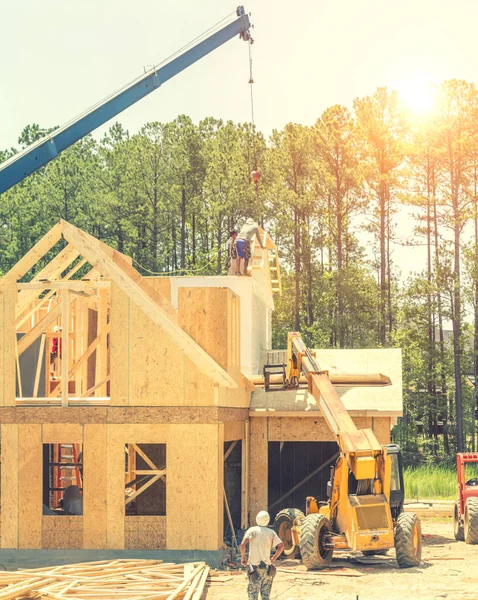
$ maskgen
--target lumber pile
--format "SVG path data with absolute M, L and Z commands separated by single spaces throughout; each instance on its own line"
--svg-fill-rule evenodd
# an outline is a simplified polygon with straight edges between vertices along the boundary
M 158 560 L 116 560 L 114 561 L 101 561 L 8 572 L 0 572 L 0 600 L 40 599 L 63 600 L 96 600 L 100 599 L 137 600 L 200 600 L 209 572 L 209 567 L 203 562 L 180 564 L 165 563 Z

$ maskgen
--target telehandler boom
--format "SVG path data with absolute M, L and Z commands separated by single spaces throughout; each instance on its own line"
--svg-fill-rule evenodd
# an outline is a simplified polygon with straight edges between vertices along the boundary
M 307 348 L 299 333 L 289 333 L 286 372 L 286 385 L 292 387 L 297 386 L 302 374 L 307 380 L 309 391 L 316 401 L 339 446 L 339 456 L 333 469 L 327 490 L 328 502 L 320 502 L 311 496 L 306 499 L 306 515 L 296 509 L 286 509 L 278 513 L 274 525 L 277 532 L 290 541 L 286 545 L 286 553 L 290 556 L 301 554 L 304 564 L 310 569 L 324 568 L 330 564 L 334 549 L 358 550 L 368 555 L 385 553 L 395 546 L 398 565 L 403 568 L 416 566 L 420 563 L 422 542 L 420 521 L 415 514 L 403 512 L 404 496 L 402 463 L 399 447 L 395 445 L 381 446 L 371 429 L 358 430 L 335 389 L 326 371 L 322 371 L 315 357 L 315 353 Z

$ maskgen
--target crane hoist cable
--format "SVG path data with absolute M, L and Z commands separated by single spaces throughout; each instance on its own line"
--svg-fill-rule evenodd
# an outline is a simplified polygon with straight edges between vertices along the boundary
M 254 111 L 254 105 L 253 86 L 254 82 L 252 66 L 253 65 L 252 58 L 252 45 L 254 40 L 251 37 L 249 41 L 249 65 L 250 75 L 249 79 L 250 91 L 251 117 L 251 128 L 253 158 L 254 160 L 253 169 L 250 174 L 250 179 L 255 185 L 256 198 L 258 198 L 259 185 L 259 181 L 261 177 L 261 174 L 258 168 L 257 161 L 255 126 Z

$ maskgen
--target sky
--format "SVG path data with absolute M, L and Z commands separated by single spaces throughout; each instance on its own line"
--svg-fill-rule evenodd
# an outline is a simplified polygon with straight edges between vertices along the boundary
M 313 124 L 325 108 L 338 103 L 351 107 L 354 98 L 371 94 L 379 85 L 395 88 L 412 101 L 420 97 L 426 84 L 452 78 L 462 78 L 478 84 L 478 55 L 476 39 L 478 4 L 477 0 L 297 0 L 291 3 L 280 0 L 250 0 L 245 6 L 254 25 L 253 65 L 255 122 L 258 128 L 268 134 L 290 122 Z M 144 67 L 158 63 L 235 10 L 236 3 L 222 0 L 134 0 L 20 0 L 3 0 L 0 4 L 0 148 L 15 146 L 19 134 L 25 125 L 34 122 L 45 128 L 62 124 L 142 73 Z M 234 38 L 117 117 L 130 132 L 135 132 L 147 121 L 170 121 L 183 112 L 197 122 L 206 116 L 241 121 L 250 121 L 248 44 Z M 402 269 L 416 263 L 416 251 L 399 248 L 395 254 Z

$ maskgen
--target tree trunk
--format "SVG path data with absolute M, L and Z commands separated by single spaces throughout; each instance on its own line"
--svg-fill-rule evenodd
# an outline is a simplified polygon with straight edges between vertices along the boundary
M 300 255 L 301 251 L 300 218 L 299 210 L 294 207 L 294 245 L 295 267 L 295 272 L 294 276 L 295 280 L 295 304 L 294 308 L 295 318 L 295 331 L 300 331 L 300 275 L 301 259 Z
M 379 335 L 379 341 L 382 346 L 386 346 L 387 339 L 386 336 L 386 309 L 387 295 L 386 268 L 387 264 L 386 247 L 386 194 L 385 185 L 383 181 L 380 182 L 379 199 L 380 221 L 380 230 L 379 234 L 380 238 L 379 242 L 380 246 L 380 312 Z
M 340 190 L 338 190 L 336 208 L 337 243 L 337 322 L 337 335 L 340 349 L 345 347 L 344 330 L 343 324 L 344 322 L 344 307 L 342 281 L 343 253 L 342 241 L 343 227 L 342 200 Z
M 455 398 L 456 422 L 457 448 L 457 452 L 463 452 L 463 423 L 462 400 L 461 345 L 461 301 L 460 278 L 460 230 L 458 208 L 458 199 L 455 197 L 454 224 L 454 279 L 453 302 L 453 317 L 452 321 L 453 327 L 454 357 Z
M 180 258 L 181 269 L 186 269 L 186 193 L 185 189 L 184 182 L 182 187 L 181 208 L 181 221 Z

